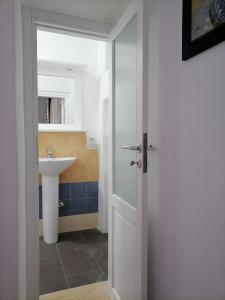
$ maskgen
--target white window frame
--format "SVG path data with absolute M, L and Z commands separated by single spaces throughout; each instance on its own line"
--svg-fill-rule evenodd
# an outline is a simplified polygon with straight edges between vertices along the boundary
M 87 65 L 70 64 L 73 70 L 73 71 L 69 73 L 65 71 L 62 71 L 62 63 L 38 60 L 38 75 L 67 78 L 73 79 L 75 87 L 75 99 L 69 104 L 74 112 L 74 117 L 75 121 L 74 124 L 39 124 L 39 131 L 45 132 L 54 131 L 85 131 L 82 120 L 83 112 L 83 96 L 82 92 L 83 86 L 83 78 L 84 72 L 87 67 Z M 60 92 L 52 90 L 50 91 L 45 90 L 45 91 L 38 89 L 38 96 L 41 96 L 44 92 L 46 95 L 51 97 L 51 93 L 56 95 L 55 97 L 59 97 L 57 95 Z M 49 31 L 53 31 L 51 28 Z M 64 95 L 67 97 L 68 99 L 68 95 Z M 65 64 L 66 69 L 67 64 Z M 38 26 L 38 30 L 40 29 Z

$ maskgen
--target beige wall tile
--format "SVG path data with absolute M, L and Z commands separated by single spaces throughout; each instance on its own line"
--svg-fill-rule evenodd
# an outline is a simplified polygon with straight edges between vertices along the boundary
M 71 181 L 71 171 L 69 170 L 71 170 L 69 167 L 68 169 L 61 174 L 60 174 L 59 178 L 59 182 L 62 183 L 70 183 Z
M 93 181 L 98 181 L 98 150 L 94 149 L 86 149 L 86 133 L 74 132 L 39 132 L 39 157 L 47 157 L 47 148 L 50 147 L 53 152 L 53 156 L 58 157 L 67 156 L 76 156 L 78 159 L 70 168 L 60 175 L 60 183 L 80 182 Z M 41 183 L 40 177 L 39 182 Z
M 85 157 L 86 155 L 86 163 L 88 167 L 98 167 L 98 150 L 94 149 L 87 149 L 85 155 L 86 153 Z
M 97 228 L 98 224 L 98 213 L 94 213 L 90 214 L 87 214 L 86 217 L 86 229 L 90 229 Z
M 81 230 L 85 230 L 86 228 L 86 215 L 77 215 L 73 216 L 61 217 L 59 219 L 59 233 L 65 232 L 69 232 Z
M 99 177 L 99 171 L 98 167 L 88 167 L 86 173 L 88 174 L 86 175 L 87 181 L 98 181 Z
M 59 229 L 58 231 L 59 233 L 76 231 L 97 228 L 98 224 L 98 213 L 95 213 L 91 214 L 87 214 L 77 215 L 71 216 L 59 217 Z M 43 223 L 41 219 L 39 221 L 39 236 L 43 236 Z

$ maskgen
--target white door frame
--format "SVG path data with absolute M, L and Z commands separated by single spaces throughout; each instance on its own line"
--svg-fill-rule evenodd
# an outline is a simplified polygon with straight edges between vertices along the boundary
M 22 6 L 23 59 L 23 85 L 24 99 L 23 103 L 18 104 L 24 111 L 24 132 L 20 132 L 20 127 L 18 130 L 18 137 L 25 135 L 25 156 L 21 144 L 18 150 L 18 155 L 20 155 L 21 165 L 25 167 L 25 186 L 21 187 L 25 192 L 25 197 L 21 197 L 19 200 L 20 213 L 19 211 L 19 228 L 18 228 L 20 239 L 18 242 L 18 246 L 21 258 L 18 265 L 19 287 L 19 300 L 39 300 L 39 288 L 38 284 L 39 280 L 39 252 L 38 213 L 37 165 L 38 158 L 37 147 L 38 130 L 37 99 L 37 55 L 36 30 L 38 25 L 56 32 L 64 30 L 65 33 L 77 36 L 81 36 L 106 41 L 110 41 L 110 32 L 113 27 L 109 24 L 91 21 L 33 8 L 26 6 Z M 147 201 L 145 202 L 146 207 L 138 207 L 137 210 L 142 218 L 142 222 L 138 226 L 139 230 L 146 228 L 147 220 Z M 143 54 L 138 59 L 140 62 L 147 57 L 147 33 L 142 36 L 138 47 L 143 47 L 146 37 L 145 51 L 139 51 Z M 144 283 L 143 276 L 147 277 L 147 265 L 143 265 L 140 261 L 140 269 L 136 272 L 142 275 L 137 279 Z M 145 77 L 145 88 L 138 91 L 142 97 L 148 101 L 147 97 L 148 86 L 147 77 Z M 140 81 L 147 73 L 147 65 L 146 68 L 138 70 Z M 147 129 L 147 117 L 140 121 L 141 127 L 139 130 Z M 147 4 L 148 0 L 137 0 L 140 11 L 142 10 L 142 6 Z M 142 249 L 139 250 L 143 252 L 142 258 L 147 252 L 147 245 L 143 245 Z M 143 190 L 145 190 L 147 179 L 143 181 Z M 137 243 L 141 242 L 143 234 L 147 234 L 145 230 Z M 147 14 L 148 10 L 144 9 L 143 11 Z M 143 286 L 144 292 L 147 288 Z M 140 28 L 144 25 L 140 24 Z M 23 252 L 26 248 L 26 253 Z
M 114 61 L 114 41 L 119 34 L 136 13 L 138 17 L 138 24 L 137 67 L 137 97 L 138 101 L 137 110 L 137 135 L 139 138 L 136 143 L 143 145 L 143 133 L 148 133 L 148 63 L 149 59 L 148 46 L 148 19 L 149 15 L 148 4 L 148 0 L 138 0 L 132 2 L 122 17 L 113 29 L 110 35 L 112 53 L 111 54 L 111 60 Z M 135 222 L 135 226 L 137 231 L 136 237 L 136 241 L 137 246 L 135 256 L 136 256 L 135 293 L 135 299 L 140 300 L 147 300 L 147 288 L 148 266 L 147 262 L 148 252 L 148 217 L 147 213 L 148 201 L 147 202 L 148 191 L 147 174 L 140 171 L 137 180 L 137 191 L 138 199 L 136 209 L 130 209 L 125 213 L 130 214 L 129 218 L 131 222 Z M 110 101 L 111 121 L 109 150 L 110 152 L 110 170 L 114 169 L 113 159 L 114 155 L 113 150 L 113 131 L 114 123 L 113 118 L 114 104 L 113 106 L 114 96 L 113 92 L 114 80 L 113 71 L 111 68 L 111 96 Z M 113 171 L 111 171 L 109 179 L 109 201 L 113 201 L 109 207 L 109 230 L 113 230 L 114 224 L 113 211 L 115 206 L 120 211 L 126 210 L 126 205 L 122 208 L 118 202 L 112 199 L 113 191 Z M 112 277 L 113 271 L 113 246 L 112 233 L 109 237 L 109 283 L 111 299 L 120 300 L 119 296 L 114 288 L 114 281 Z M 142 160 L 142 155 L 141 153 L 139 158 Z M 113 198 L 118 198 L 115 194 Z
M 25 192 L 25 197 L 21 197 L 19 200 L 20 213 L 19 211 L 19 228 L 18 228 L 20 239 L 18 243 L 20 258 L 18 266 L 19 288 L 19 300 L 35 300 L 39 299 L 39 246 L 38 215 L 38 200 L 37 177 L 37 163 L 38 159 L 37 146 L 38 131 L 37 82 L 37 49 L 36 36 L 37 26 L 50 29 L 51 31 L 64 33 L 79 36 L 108 41 L 111 25 L 82 19 L 33 8 L 26 6 L 22 6 L 22 24 L 23 46 L 23 63 L 24 99 L 23 103 L 17 104 L 24 108 L 24 133 L 18 131 L 18 137 L 25 135 L 25 156 L 22 147 L 18 151 L 21 162 L 21 166 L 25 166 L 25 179 L 24 177 L 25 186 L 21 187 Z

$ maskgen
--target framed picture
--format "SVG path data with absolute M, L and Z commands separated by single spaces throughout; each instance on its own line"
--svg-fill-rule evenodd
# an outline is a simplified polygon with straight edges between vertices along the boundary
M 207 49 L 225 40 L 225 0 L 183 0 L 183 40 L 182 59 L 186 60 Z

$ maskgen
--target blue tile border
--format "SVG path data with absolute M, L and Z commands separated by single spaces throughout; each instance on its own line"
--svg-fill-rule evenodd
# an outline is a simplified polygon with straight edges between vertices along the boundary
M 98 182 L 87 182 L 87 197 L 98 197 Z
M 71 183 L 71 198 L 85 198 L 86 196 L 86 189 L 87 183 L 85 182 L 81 182 L 83 183 Z
M 67 183 L 59 185 L 59 202 L 63 202 L 64 206 L 59 208 L 59 217 L 65 216 L 85 214 L 98 212 L 98 182 L 82 182 L 80 183 Z M 42 188 L 39 184 L 39 219 L 42 219 Z
M 71 201 L 69 200 L 64 200 L 60 202 L 63 202 L 63 206 L 61 207 L 59 207 L 59 217 L 66 216 L 72 215 L 71 214 Z
M 85 205 L 86 203 L 85 198 L 74 198 L 76 199 L 71 199 L 71 215 L 75 215 L 84 214 L 86 213 L 86 205 Z
M 67 184 L 60 184 L 59 187 L 59 200 L 70 200 L 71 190 L 71 185 L 66 183 Z
M 94 213 L 98 212 L 98 198 L 96 197 L 87 197 L 86 200 L 86 213 Z

